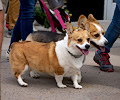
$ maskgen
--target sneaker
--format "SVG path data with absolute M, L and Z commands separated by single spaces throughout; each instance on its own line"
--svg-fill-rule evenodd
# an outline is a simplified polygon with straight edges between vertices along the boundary
M 12 37 L 13 29 L 8 29 L 8 33 L 6 37 L 9 38 L 11 38 Z
M 109 60 L 110 56 L 109 57 L 108 53 L 103 52 L 99 54 L 98 53 L 96 50 L 95 55 L 93 59 L 96 63 L 100 65 L 100 70 L 104 71 L 105 72 L 113 72 L 114 71 L 113 66 L 110 62 Z
M 9 51 L 7 51 L 6 54 L 6 59 L 9 60 Z
M 6 22 L 5 27 L 8 28 L 9 28 L 9 24 L 10 23 Z

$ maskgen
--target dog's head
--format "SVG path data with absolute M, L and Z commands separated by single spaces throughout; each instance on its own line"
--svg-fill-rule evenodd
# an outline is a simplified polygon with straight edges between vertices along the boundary
M 88 31 L 86 30 L 81 31 L 77 30 L 74 30 L 72 25 L 69 23 L 67 23 L 67 30 L 66 39 L 67 43 L 66 41 L 67 45 L 66 45 L 68 50 L 72 53 L 74 54 L 78 54 L 82 52 L 82 53 L 86 55 L 90 52 L 88 50 L 90 46 L 90 36 Z
M 83 30 L 87 30 L 90 34 L 90 38 L 91 44 L 97 48 L 102 50 L 104 53 L 105 49 L 106 48 L 104 48 L 106 44 L 107 46 L 108 42 L 106 38 L 104 36 L 104 31 L 102 27 L 99 23 L 93 16 L 94 15 L 90 14 L 89 13 L 88 18 L 87 20 L 86 16 L 82 15 L 81 14 L 78 20 L 78 28 L 82 28 Z

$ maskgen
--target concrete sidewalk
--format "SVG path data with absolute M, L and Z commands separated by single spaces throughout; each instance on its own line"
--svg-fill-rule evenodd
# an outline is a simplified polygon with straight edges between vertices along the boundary
M 120 96 L 120 38 L 116 41 L 112 49 L 111 50 L 110 57 L 111 62 L 114 66 L 115 72 L 107 73 L 108 72 L 103 72 L 99 70 L 99 66 L 92 60 L 95 52 L 95 48 L 91 49 L 89 55 L 85 58 L 87 58 L 84 65 L 81 69 L 82 73 L 82 80 L 81 84 L 83 87 L 83 89 L 75 89 L 73 88 L 71 80 L 67 78 L 65 78 L 63 82 L 68 86 L 67 88 L 63 89 L 58 88 L 57 86 L 54 78 L 48 75 L 42 74 L 41 73 L 41 78 L 37 79 L 34 79 L 30 77 L 28 71 L 24 76 L 25 81 L 30 85 L 27 87 L 20 87 L 17 82 L 14 76 L 13 76 L 11 68 L 8 60 L 6 60 L 5 53 L 7 51 L 10 40 L 9 38 L 4 37 L 2 50 L 1 67 L 1 100 L 119 100 Z M 107 24 L 103 22 L 100 23 L 105 27 L 103 28 L 107 28 L 109 21 Z M 44 29 L 42 28 L 37 26 L 38 29 Z M 5 34 L 3 35 L 6 35 L 6 30 L 5 28 Z M 71 24 L 75 24 L 77 23 L 73 23 Z

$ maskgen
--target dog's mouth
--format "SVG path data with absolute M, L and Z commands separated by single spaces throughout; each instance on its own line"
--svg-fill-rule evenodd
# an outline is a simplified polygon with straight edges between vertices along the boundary
M 76 46 L 84 55 L 88 55 L 89 54 L 89 50 L 87 49 L 82 49 L 78 46 Z
M 104 46 L 100 46 L 95 43 L 92 41 L 89 42 L 95 47 L 103 52 L 105 52 L 105 47 Z

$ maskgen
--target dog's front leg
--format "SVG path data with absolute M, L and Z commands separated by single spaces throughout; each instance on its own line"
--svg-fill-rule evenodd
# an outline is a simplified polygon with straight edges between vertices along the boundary
M 57 83 L 57 86 L 60 88 L 66 88 L 67 86 L 62 83 L 63 77 L 63 75 L 59 75 L 55 74 L 55 79 Z
M 77 79 L 78 83 L 80 83 L 82 78 L 81 71 L 78 71 L 78 81 Z
M 75 73 L 71 78 L 72 78 L 74 87 L 78 89 L 81 89 L 82 87 L 82 86 L 78 84 L 78 78 L 79 78 L 78 74 Z

